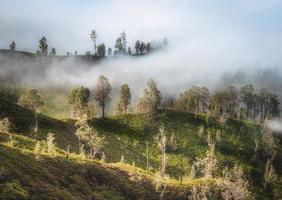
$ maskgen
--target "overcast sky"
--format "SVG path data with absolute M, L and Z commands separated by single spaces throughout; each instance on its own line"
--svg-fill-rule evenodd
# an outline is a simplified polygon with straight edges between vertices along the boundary
M 132 60 L 128 58 L 102 63 L 98 67 L 88 70 L 84 70 L 75 63 L 68 62 L 59 68 L 56 63 L 45 76 L 46 80 L 40 83 L 44 85 L 64 85 L 68 84 L 83 85 L 90 87 L 94 86 L 98 75 L 104 74 L 116 85 L 126 82 L 141 91 L 150 77 L 157 80 L 162 90 L 166 90 L 170 93 L 184 90 L 193 84 L 202 85 L 212 88 L 222 81 L 222 77 L 228 79 L 225 74 L 233 74 L 239 71 L 243 74 L 268 69 L 274 69 L 276 76 L 275 80 L 280 83 L 276 86 L 280 88 L 282 55 L 282 0 L 136 0 L 80 0 L 0 0 L 0 48 L 8 48 L 12 40 L 16 41 L 18 50 L 37 51 L 39 40 L 43 35 L 47 37 L 49 47 L 55 47 L 58 54 L 64 54 L 68 51 L 73 52 L 77 50 L 80 55 L 89 50 L 93 50 L 93 43 L 90 38 L 90 30 L 95 29 L 98 34 L 97 44 L 104 42 L 107 48 L 113 46 L 115 40 L 122 31 L 126 32 L 128 41 L 131 46 L 137 39 L 145 41 L 162 40 L 167 36 L 169 43 L 167 51 L 162 52 L 136 60 Z M 26 77 L 27 82 L 33 79 Z M 268 82 L 273 80 L 268 77 Z M 69 67 L 73 65 L 73 70 Z
M 94 47 L 89 36 L 91 30 L 96 28 L 98 35 L 98 43 L 104 42 L 108 46 L 112 46 L 117 36 L 124 30 L 127 34 L 128 40 L 131 44 L 136 40 L 160 40 L 167 37 L 172 45 L 184 46 L 202 54 L 212 54 L 217 52 L 225 54 L 228 49 L 231 53 L 247 55 L 251 57 L 258 57 L 265 56 L 265 59 L 271 59 L 276 62 L 281 57 L 282 43 L 282 0 L 152 0 L 82 0 L 50 0 L 46 1 L 36 0 L 0 0 L 0 48 L 7 48 L 12 40 L 16 41 L 18 50 L 35 51 L 38 47 L 38 41 L 43 35 L 47 37 L 50 47 L 55 47 L 59 53 L 64 54 L 68 51 L 78 50 L 79 53 L 84 53 Z

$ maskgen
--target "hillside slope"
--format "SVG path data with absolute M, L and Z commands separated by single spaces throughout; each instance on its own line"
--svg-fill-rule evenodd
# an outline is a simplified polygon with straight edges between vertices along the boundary
M 167 145 L 167 163 L 166 172 L 168 176 L 163 199 L 187 199 L 191 192 L 191 185 L 213 184 L 213 181 L 203 180 L 199 177 L 189 178 L 193 163 L 199 158 L 205 157 L 208 149 L 207 137 L 212 137 L 216 144 L 216 155 L 218 162 L 218 172 L 215 176 L 219 178 L 226 167 L 231 168 L 236 165 L 242 166 L 250 185 L 250 190 L 255 199 L 280 199 L 273 195 L 273 189 L 277 188 L 281 182 L 266 190 L 262 186 L 266 161 L 262 153 L 254 160 L 255 139 L 262 138 L 261 126 L 252 122 L 232 119 L 227 119 L 220 123 L 213 118 L 205 115 L 170 111 L 160 111 L 154 115 L 148 114 L 131 114 L 103 119 L 95 119 L 88 122 L 100 134 L 106 137 L 106 143 L 103 149 L 105 164 L 89 159 L 83 159 L 78 154 L 78 141 L 74 133 L 75 129 L 73 120 L 60 120 L 40 115 L 39 120 L 39 133 L 35 136 L 24 128 L 32 125 L 33 117 L 30 112 L 6 100 L 1 100 L 2 107 L 7 110 L 1 113 L 1 117 L 9 117 L 14 124 L 18 133 L 13 135 L 11 143 L 7 134 L 1 134 L 0 154 L 1 164 L 0 178 L 7 189 L 15 189 L 17 194 L 22 196 L 29 195 L 29 199 L 144 199 L 158 199 L 162 191 L 156 190 L 155 175 L 160 166 L 160 151 L 155 139 L 160 127 L 164 129 L 168 140 Z M 56 155 L 40 154 L 39 159 L 35 149 L 38 141 L 44 142 L 49 131 L 54 133 L 57 150 Z M 278 177 L 282 174 L 282 149 L 280 144 L 277 150 L 277 154 L 274 164 Z M 149 169 L 145 170 L 139 168 L 146 169 L 146 141 L 148 141 L 149 160 Z M 66 158 L 66 149 L 70 145 L 71 157 Z M 18 111 L 19 115 L 11 111 L 8 107 Z M 101 160 L 101 154 L 96 158 Z

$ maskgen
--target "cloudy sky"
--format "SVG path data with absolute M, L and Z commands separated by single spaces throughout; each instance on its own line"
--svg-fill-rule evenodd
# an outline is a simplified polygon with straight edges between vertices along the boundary
M 171 43 L 179 46 L 184 45 L 193 50 L 205 54 L 219 51 L 224 54 L 228 49 L 240 54 L 239 50 L 244 55 L 259 57 L 263 54 L 274 61 L 278 59 L 276 53 L 282 49 L 282 0 L 276 0 L 153 0 L 105 0 L 101 1 L 93 0 L 50 0 L 46 1 L 34 0 L 0 0 L 0 48 L 6 48 L 13 39 L 17 42 L 18 49 L 33 51 L 37 49 L 38 41 L 42 35 L 46 36 L 51 47 L 55 46 L 58 52 L 64 54 L 68 51 L 78 50 L 82 54 L 93 47 L 89 35 L 91 29 L 96 29 L 98 33 L 98 42 L 104 42 L 108 46 L 113 46 L 114 40 L 122 31 L 126 31 L 130 43 L 137 39 L 148 40 L 158 40 L 168 36 Z
M 131 46 L 137 39 L 145 41 L 161 40 L 167 36 L 169 43 L 169 49 L 165 52 L 144 58 L 138 61 L 129 59 L 103 63 L 100 68 L 91 69 L 91 71 L 79 71 L 75 68 L 72 72 L 68 66 L 60 68 L 56 66 L 50 69 L 50 74 L 46 75 L 48 84 L 56 82 L 54 78 L 57 73 L 64 75 L 57 80 L 59 84 L 65 85 L 65 83 L 82 84 L 88 86 L 94 86 L 98 74 L 105 74 L 114 82 L 126 81 L 142 88 L 149 77 L 157 80 L 162 88 L 180 91 L 192 84 L 202 84 L 211 87 L 226 74 L 235 73 L 240 70 L 244 72 L 261 69 L 274 69 L 280 84 L 281 74 L 282 52 L 282 0 L 133 0 L 50 0 L 46 1 L 36 0 L 0 0 L 0 49 L 9 47 L 12 40 L 16 41 L 18 50 L 35 51 L 38 47 L 38 41 L 43 35 L 47 37 L 49 46 L 57 48 L 57 54 L 64 54 L 68 51 L 73 52 L 77 50 L 79 54 L 83 54 L 87 51 L 93 49 L 93 43 L 90 38 L 90 30 L 95 29 L 98 34 L 98 43 L 104 42 L 107 47 L 113 47 L 114 41 L 122 31 L 126 32 L 128 41 Z

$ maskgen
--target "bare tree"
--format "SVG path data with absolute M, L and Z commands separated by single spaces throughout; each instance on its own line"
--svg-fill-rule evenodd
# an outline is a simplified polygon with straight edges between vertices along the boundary
M 163 176 L 165 175 L 166 163 L 166 144 L 167 140 L 164 129 L 160 127 L 158 135 L 155 137 L 157 144 L 158 144 L 161 151 L 161 166 L 160 175 Z
M 6 133 L 10 133 L 11 125 L 11 124 L 8 118 L 3 118 L 5 119 L 0 120 L 0 132 Z
M 249 199 L 250 195 L 250 193 L 248 190 L 249 185 L 247 180 L 244 177 L 243 170 L 241 166 L 235 166 L 234 168 L 226 173 L 224 178 L 220 180 L 221 192 L 221 196 L 223 199 L 224 200 L 231 200 L 229 199 L 238 200 L 244 200 Z
M 209 149 L 206 153 L 206 157 L 202 158 L 198 158 L 194 163 L 192 167 L 192 170 L 196 170 L 198 173 L 207 178 L 213 178 L 215 173 L 217 169 L 217 161 L 215 153 L 215 148 L 216 144 L 209 134 L 208 137 L 207 141 L 208 143 Z
M 91 127 L 89 125 L 86 120 L 81 120 L 80 122 L 76 123 L 77 129 L 75 133 L 75 134 L 78 138 L 80 148 L 84 142 L 89 148 L 89 155 L 91 159 L 95 158 L 96 154 L 100 152 L 103 147 L 105 142 L 105 138 L 99 135 L 97 131 Z
M 146 145 L 146 168 L 148 171 L 149 167 L 149 144 L 148 140 L 145 141 Z
M 53 133 L 49 132 L 46 139 L 47 146 L 47 150 L 48 154 L 52 154 L 51 155 L 55 153 L 55 145 L 54 143 L 55 137 Z

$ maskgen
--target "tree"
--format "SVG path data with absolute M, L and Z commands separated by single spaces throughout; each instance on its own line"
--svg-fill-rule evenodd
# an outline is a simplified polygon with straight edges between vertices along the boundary
M 250 199 L 248 198 L 252 196 L 248 190 L 249 184 L 247 180 L 246 180 L 244 176 L 243 169 L 241 166 L 236 166 L 231 170 L 226 172 L 224 177 L 221 181 L 220 186 L 221 184 L 221 191 L 220 193 L 223 200 L 231 200 L 229 199 L 236 200 L 241 200 Z
M 279 107 L 280 103 L 278 99 L 278 96 L 275 94 L 270 94 L 269 97 L 269 113 L 270 117 L 269 115 L 270 118 L 279 117 L 280 113 L 280 109 Z
M 16 44 L 14 40 L 13 40 L 11 44 L 10 45 L 10 49 L 11 51 L 15 51 L 16 47 Z
M 0 122 L 0 132 L 4 133 L 8 133 L 9 134 L 10 133 L 11 125 L 11 124 L 8 118 L 3 118 L 5 119 L 1 119 Z
M 152 51 L 152 46 L 150 42 L 149 41 L 146 45 L 146 52 L 149 53 Z
M 127 52 L 130 56 L 132 54 L 131 47 L 128 47 L 128 50 Z
M 76 123 L 77 130 L 76 130 L 75 134 L 78 138 L 79 142 L 79 146 L 81 147 L 83 142 L 89 147 L 89 153 L 91 159 L 95 158 L 96 154 L 100 152 L 104 145 L 105 141 L 105 137 L 99 136 L 98 132 L 96 130 L 89 126 L 89 124 L 84 120 L 83 120 Z
M 29 89 L 20 97 L 19 102 L 21 105 L 29 109 L 34 112 L 35 112 L 35 128 L 34 130 L 36 134 L 38 130 L 38 113 L 43 105 L 44 104 L 41 98 L 36 89 Z
M 104 57 L 106 53 L 106 49 L 104 44 L 103 43 L 99 45 L 98 45 L 97 49 L 98 53 L 98 56 L 103 57 Z
M 150 79 L 147 84 L 148 88 L 144 89 L 143 95 L 145 95 L 139 99 L 138 108 L 139 111 L 142 112 L 155 112 L 158 108 L 160 105 L 162 97 L 161 98 L 161 93 L 158 89 L 157 87 L 157 83 L 152 79 Z
M 98 78 L 96 91 L 95 92 L 95 100 L 98 101 L 99 104 L 102 108 L 102 118 L 104 118 L 105 112 L 105 108 L 106 104 L 112 99 L 110 99 L 111 87 L 109 83 L 107 78 L 105 76 L 101 75 Z
M 54 48 L 52 48 L 50 54 L 52 56 L 56 56 L 56 49 Z
M 254 108 L 255 102 L 254 88 L 253 85 L 249 84 L 247 85 L 245 85 L 241 87 L 241 91 L 240 91 L 242 96 L 241 97 L 243 103 L 245 104 L 246 108 L 246 115 L 248 119 L 250 116 L 250 111 Z
M 112 56 L 112 48 L 108 48 L 108 56 Z
M 141 42 L 139 50 L 142 55 L 143 53 L 144 52 L 146 48 L 146 44 L 143 42 Z
M 210 112 L 216 117 L 226 116 L 229 117 L 236 117 L 237 115 L 238 102 L 238 98 L 237 93 L 235 87 L 231 86 L 229 86 L 223 90 L 219 91 L 212 96 L 210 107 Z
M 206 87 L 202 87 L 194 86 L 192 88 L 186 91 L 182 94 L 180 94 L 174 105 L 177 110 L 183 111 L 196 113 L 201 112 L 207 112 L 208 106 L 210 100 L 209 91 Z
M 121 37 L 118 37 L 115 42 L 115 47 L 117 51 L 117 53 L 124 53 L 123 41 Z
M 53 154 L 55 153 L 55 142 L 54 144 L 55 137 L 53 133 L 49 132 L 46 139 L 47 149 L 48 154 L 54 155 Z
M 92 30 L 90 36 L 94 43 L 94 55 L 96 55 L 96 41 L 97 37 L 96 30 Z
M 161 166 L 160 175 L 163 177 L 165 175 L 166 163 L 166 144 L 167 140 L 166 135 L 163 128 L 160 128 L 159 131 L 158 135 L 155 138 L 156 141 L 161 151 Z
M 126 53 L 127 45 L 126 33 L 124 31 L 121 33 L 121 37 L 123 49 L 123 53 Z
M 128 85 L 129 84 L 124 84 L 121 86 L 120 93 L 120 98 L 119 103 L 124 114 L 126 114 L 129 104 L 130 106 L 131 100 L 131 94 L 130 89 Z
M 81 117 L 86 114 L 88 104 L 90 95 L 90 90 L 87 88 L 82 86 L 77 88 L 71 90 L 71 91 L 68 97 L 68 102 L 73 106 L 74 110 L 75 117 L 76 116 Z
M 141 45 L 140 41 L 137 40 L 135 44 L 135 49 L 137 54 L 141 53 L 140 52 L 140 47 Z
M 260 110 L 260 116 L 261 122 L 264 122 L 267 117 L 271 118 L 279 116 L 280 111 L 279 108 L 279 101 L 277 95 L 273 93 L 269 93 L 265 88 L 262 88 L 259 93 L 258 95 L 258 99 Z
M 39 48 L 41 52 L 40 51 L 41 55 L 47 56 L 48 54 L 48 48 L 47 39 L 43 36 L 41 40 L 39 42 Z
M 206 157 L 202 158 L 197 158 L 197 161 L 193 164 L 192 169 L 194 170 L 196 169 L 198 173 L 206 178 L 213 178 L 215 173 L 216 173 L 217 168 L 217 164 L 218 162 L 216 158 L 215 150 L 216 144 L 214 140 L 212 139 L 210 134 L 209 133 L 207 140 L 208 145 L 209 149 L 206 153 Z

